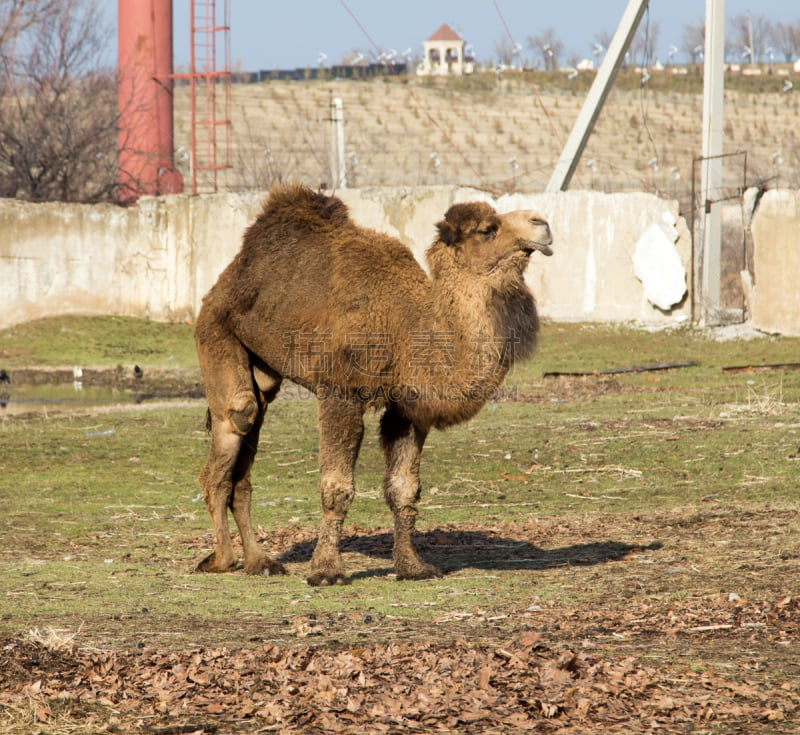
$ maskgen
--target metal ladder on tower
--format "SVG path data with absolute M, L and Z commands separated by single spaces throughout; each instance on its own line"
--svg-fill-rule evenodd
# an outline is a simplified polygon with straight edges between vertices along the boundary
M 219 171 L 231 168 L 231 152 L 230 87 L 231 83 L 229 34 L 230 28 L 230 0 L 222 0 L 222 21 L 218 20 L 217 0 L 191 0 L 190 74 L 191 176 L 193 194 L 217 191 L 219 186 Z M 221 35 L 223 48 L 222 69 L 218 68 L 217 40 Z

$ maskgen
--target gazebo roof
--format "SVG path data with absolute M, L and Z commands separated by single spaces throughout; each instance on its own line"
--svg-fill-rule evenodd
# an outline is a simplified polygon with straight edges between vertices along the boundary
M 426 40 L 433 41 L 460 41 L 464 40 L 446 23 L 441 25 L 431 37 Z

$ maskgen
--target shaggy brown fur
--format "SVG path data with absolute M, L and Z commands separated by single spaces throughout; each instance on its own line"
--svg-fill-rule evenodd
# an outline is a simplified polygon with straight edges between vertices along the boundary
M 449 209 L 427 254 L 431 277 L 424 272 L 408 249 L 396 239 L 355 225 L 342 201 L 296 185 L 274 189 L 258 218 L 245 233 L 243 246 L 205 298 L 196 325 L 196 340 L 211 416 L 211 449 L 200 479 L 216 534 L 216 549 L 197 569 L 220 573 L 236 566 L 226 514 L 231 509 L 244 547 L 244 570 L 253 574 L 286 572 L 256 541 L 250 519 L 250 471 L 266 409 L 286 378 L 318 395 L 320 484 L 323 518 L 308 580 L 313 585 L 348 583 L 339 550 L 342 525 L 354 494 L 354 468 L 363 435 L 363 413 L 369 405 L 384 409 L 380 431 L 386 462 L 384 493 L 395 520 L 394 563 L 398 579 L 439 577 L 440 571 L 420 558 L 411 540 L 419 501 L 419 459 L 428 431 L 469 420 L 497 390 L 513 361 L 533 353 L 538 326 L 535 302 L 522 277 L 533 250 L 551 254 L 549 225 L 534 212 L 522 211 L 499 215 L 486 203 L 456 204 Z

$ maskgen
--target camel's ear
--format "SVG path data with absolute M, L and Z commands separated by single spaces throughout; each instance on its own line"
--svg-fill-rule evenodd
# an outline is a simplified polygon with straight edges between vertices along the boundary
M 455 226 L 446 220 L 444 220 L 436 224 L 439 235 L 439 239 L 447 245 L 450 246 L 454 245 L 458 239 L 459 232 Z
M 472 202 L 470 203 L 460 203 L 452 205 L 445 214 L 445 220 L 437 224 L 441 241 L 451 246 L 464 239 L 486 218 L 495 214 L 494 209 L 486 203 Z
M 328 197 L 323 210 L 324 213 L 327 218 L 333 220 L 342 220 L 347 218 L 348 214 L 347 206 L 339 199 L 335 197 Z

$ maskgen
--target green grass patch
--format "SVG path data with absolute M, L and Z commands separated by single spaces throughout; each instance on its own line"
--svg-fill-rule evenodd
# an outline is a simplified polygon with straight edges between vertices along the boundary
M 79 629 L 88 641 L 126 643 L 152 638 L 165 645 L 192 640 L 233 644 L 244 636 L 281 640 L 330 635 L 339 640 L 358 640 L 368 619 L 388 636 L 425 628 L 478 634 L 488 619 L 501 629 L 550 606 L 589 609 L 615 599 L 679 601 L 732 590 L 742 593 L 791 593 L 785 573 L 800 534 L 795 512 L 800 483 L 800 371 L 724 373 L 722 366 L 792 362 L 800 352 L 800 340 L 770 338 L 720 343 L 690 329 L 652 333 L 628 328 L 546 323 L 537 359 L 511 375 L 509 399 L 488 405 L 471 423 L 430 435 L 422 460 L 421 553 L 448 571 L 444 579 L 400 584 L 391 576 L 390 516 L 382 497 L 383 460 L 377 437 L 378 416 L 371 414 L 357 471 L 357 495 L 346 527 L 345 559 L 354 581 L 350 588 L 310 589 L 303 580 L 318 521 L 316 401 L 292 394 L 270 405 L 254 469 L 253 517 L 265 543 L 291 569 L 289 577 L 251 578 L 242 574 L 198 575 L 193 567 L 212 547 L 211 525 L 196 481 L 208 449 L 203 403 L 5 418 L 0 422 L 2 497 L 0 568 L 1 630 L 7 633 L 47 627 Z M 80 341 L 87 364 L 122 360 L 114 345 L 125 344 L 126 354 L 150 354 L 159 365 L 173 356 L 178 367 L 193 366 L 191 327 L 114 319 L 56 320 L 31 324 L 0 333 L 7 365 L 57 364 L 57 355 L 74 357 Z M 587 371 L 681 360 L 699 360 L 700 366 L 661 372 L 543 379 L 543 371 Z
M 94 316 L 90 317 L 64 316 L 28 322 L 0 331 L 0 367 L 11 368 L 42 366 L 108 366 L 136 364 L 141 366 L 190 368 L 197 367 L 192 325 L 184 323 L 164 323 L 129 317 Z

